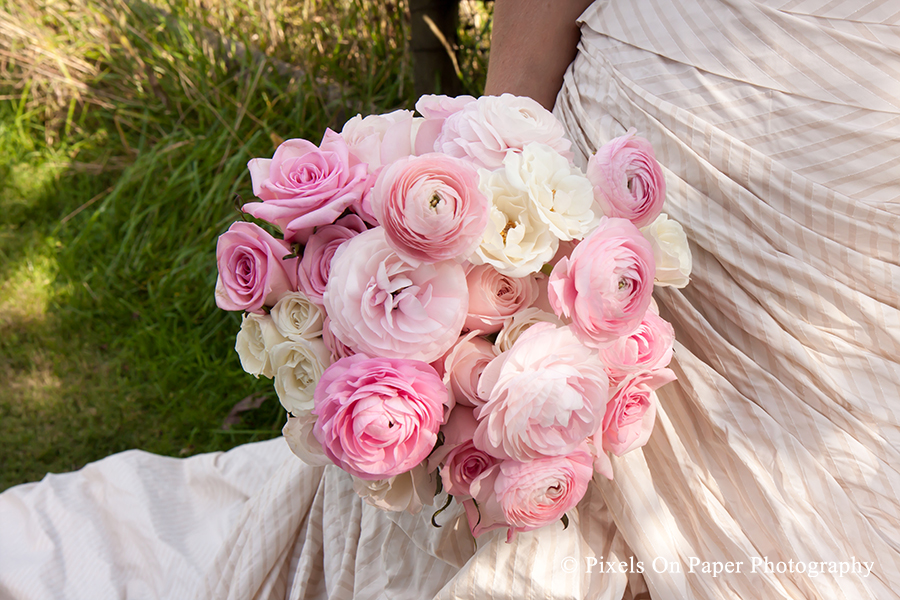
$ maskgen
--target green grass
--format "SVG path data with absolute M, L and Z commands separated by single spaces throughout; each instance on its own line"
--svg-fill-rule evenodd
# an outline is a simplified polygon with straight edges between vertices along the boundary
M 318 141 L 327 125 L 337 129 L 350 115 L 412 106 L 405 6 L 383 2 L 270 1 L 261 13 L 258 4 L 231 0 L 128 1 L 42 0 L 38 7 L 0 0 L 0 488 L 77 468 L 113 452 L 135 447 L 179 457 L 279 435 L 284 417 L 270 381 L 244 374 L 232 346 L 241 318 L 215 308 L 215 240 L 236 217 L 234 196 L 252 197 L 246 163 L 253 156 L 270 156 L 279 140 L 300 136 Z M 463 60 L 470 86 L 479 86 L 484 70 L 485 19 L 463 26 Z M 221 423 L 241 399 L 260 392 L 269 396 L 259 409 L 244 413 L 240 423 L 226 431 Z

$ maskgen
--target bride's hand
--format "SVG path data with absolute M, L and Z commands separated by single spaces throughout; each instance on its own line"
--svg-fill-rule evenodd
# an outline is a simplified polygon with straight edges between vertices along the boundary
M 548 109 L 552 109 L 557 95 L 562 85 L 564 72 L 575 56 L 580 35 L 575 19 L 591 4 L 591 0 L 495 0 L 489 65 L 485 95 L 496 95 L 510 93 L 533 98 Z

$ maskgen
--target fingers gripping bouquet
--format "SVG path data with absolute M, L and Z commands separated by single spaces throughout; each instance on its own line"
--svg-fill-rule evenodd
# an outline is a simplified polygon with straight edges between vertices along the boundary
M 619 456 L 646 443 L 656 415 L 655 390 L 676 377 L 668 367 L 674 340 L 673 328 L 653 311 L 653 285 L 686 286 L 692 263 L 683 229 L 661 213 L 666 184 L 649 143 L 631 132 L 608 143 L 591 157 L 585 173 L 573 165 L 561 123 L 531 99 L 505 95 L 494 98 L 423 96 L 416 105 L 420 117 L 408 110 L 350 119 L 339 134 L 328 129 L 319 145 L 298 138 L 281 143 L 271 158 L 254 158 L 248 165 L 257 202 L 244 204 L 243 211 L 273 226 L 277 236 L 250 222 L 236 222 L 218 240 L 216 301 L 221 309 L 245 312 L 235 348 L 247 373 L 273 378 L 277 395 L 290 416 L 283 432 L 294 453 L 311 465 L 335 464 L 352 476 L 356 491 L 371 504 L 387 510 L 417 512 L 442 489 L 464 505 L 473 534 L 506 527 L 509 538 L 560 519 L 581 500 L 592 476 L 613 477 L 609 453 Z

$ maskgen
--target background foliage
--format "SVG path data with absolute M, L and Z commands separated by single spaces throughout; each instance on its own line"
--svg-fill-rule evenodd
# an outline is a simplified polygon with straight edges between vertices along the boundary
M 320 140 L 326 126 L 338 129 L 351 115 L 413 107 L 407 12 L 404 2 L 351 0 L 40 0 L 36 2 L 0 0 L 0 488 L 74 469 L 111 453 L 135 447 L 179 457 L 279 435 L 284 416 L 270 382 L 243 374 L 232 346 L 240 316 L 215 309 L 215 240 L 236 217 L 234 197 L 252 197 L 246 163 L 253 156 L 270 156 L 279 142 L 292 136 Z M 463 81 L 469 93 L 478 94 L 483 86 L 490 27 L 490 8 L 480 1 L 462 1 L 459 55 Z M 264 397 L 260 407 L 228 418 L 238 401 Z

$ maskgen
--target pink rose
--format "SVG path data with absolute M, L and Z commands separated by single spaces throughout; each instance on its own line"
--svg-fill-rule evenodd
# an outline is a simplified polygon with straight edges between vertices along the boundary
M 469 496 L 469 484 L 484 471 L 498 462 L 495 458 L 476 448 L 471 439 L 477 425 L 472 409 L 464 406 L 455 406 L 451 412 L 448 421 L 441 429 L 443 436 L 443 444 L 434 450 L 428 460 L 429 470 L 441 465 L 440 473 L 444 487 L 448 493 L 461 501 Z
M 618 385 L 607 405 L 601 427 L 594 436 L 594 444 L 618 456 L 644 445 L 649 438 L 655 420 L 656 406 L 652 392 L 665 384 L 675 380 L 676 376 L 672 370 L 666 368 L 651 372 L 645 372 L 629 375 Z
M 258 312 L 264 305 L 273 306 L 282 295 L 297 288 L 297 259 L 281 260 L 292 252 L 289 244 L 275 238 L 254 223 L 237 222 L 232 224 L 228 231 L 220 236 L 217 243 L 217 257 L 218 275 L 215 293 L 216 305 L 223 310 Z
M 361 162 L 366 163 L 369 174 L 376 174 L 381 167 L 400 158 L 408 156 L 414 153 L 415 134 L 419 123 L 424 119 L 415 119 L 412 112 L 408 110 L 397 110 L 389 113 L 379 115 L 375 114 L 364 117 L 357 115 L 346 122 L 340 134 L 347 144 L 351 154 Z
M 340 246 L 332 259 L 331 269 L 323 300 L 332 333 L 353 350 L 375 356 L 433 361 L 448 351 L 458 338 L 465 318 L 468 297 L 463 266 L 453 261 L 445 261 L 432 264 L 404 261 L 386 242 L 384 228 L 379 227 L 360 234 Z
M 324 291 L 327 283 L 331 267 L 331 260 L 336 250 L 342 243 L 367 229 L 365 223 L 358 216 L 350 214 L 338 220 L 333 224 L 323 226 L 310 236 L 303 251 L 303 256 L 299 263 L 298 277 L 300 288 L 308 298 L 317 304 L 322 305 Z
M 347 145 L 338 133 L 326 129 L 320 148 L 304 139 L 289 139 L 278 147 L 272 159 L 252 159 L 248 164 L 251 176 L 254 194 L 263 201 L 245 204 L 243 210 L 253 216 L 278 226 L 282 231 L 286 240 L 305 243 L 314 227 L 333 223 L 345 209 L 362 198 L 368 178 L 366 165 L 351 159 Z
M 492 170 L 502 167 L 507 152 L 520 151 L 529 142 L 540 142 L 571 159 L 570 143 L 565 137 L 565 131 L 561 123 L 547 110 L 531 98 L 504 94 L 500 96 L 483 96 L 447 117 L 435 144 L 435 149 L 455 157 L 471 159 L 477 165 Z
M 618 338 L 610 346 L 600 349 L 600 356 L 612 378 L 618 380 L 630 373 L 641 371 L 652 371 L 666 367 L 671 361 L 675 336 L 672 325 L 648 309 L 642 322 L 632 334 Z
M 468 520 L 474 536 L 499 527 L 508 526 L 507 542 L 511 542 L 518 533 L 534 530 L 559 520 L 565 512 L 576 506 L 583 497 L 593 474 L 593 460 L 586 443 L 582 443 L 577 449 L 565 456 L 547 457 L 525 462 L 504 461 L 484 471 L 471 482 L 469 489 L 475 501 L 464 502 Z
M 464 326 L 465 330 L 478 330 L 483 334 L 495 333 L 502 328 L 505 320 L 532 304 L 538 296 L 539 290 L 535 277 L 531 276 L 516 278 L 500 273 L 490 265 L 480 265 L 469 268 L 466 278 L 469 292 L 469 301 L 468 312 Z
M 632 223 L 624 219 L 603 217 L 598 227 L 576 246 L 569 258 L 562 258 L 553 269 L 548 286 L 549 300 L 555 313 L 565 319 L 570 319 L 573 330 L 584 343 L 599 348 L 614 342 L 618 337 L 632 333 L 641 323 L 651 301 L 655 268 L 652 247 Z
M 432 153 L 421 156 L 400 159 L 387 166 L 381 171 L 372 193 L 371 209 L 379 224 L 384 227 L 388 243 L 404 258 L 430 262 L 468 257 L 480 243 L 488 218 L 488 201 L 478 189 L 478 174 L 474 167 L 466 162 L 446 155 Z
M 612 140 L 603 146 L 590 159 L 585 173 L 593 185 L 595 199 L 606 216 L 628 219 L 639 228 L 651 224 L 661 212 L 665 197 L 665 181 L 660 164 L 656 161 L 652 145 L 645 139 L 636 135 L 633 129 L 624 135 Z
M 472 407 L 484 404 L 484 399 L 478 396 L 478 385 L 481 374 L 490 362 L 498 356 L 498 351 L 491 343 L 471 332 L 460 339 L 447 354 L 443 362 L 443 379 L 455 404 L 461 404 Z
M 546 456 L 564 455 L 574 451 L 585 439 L 594 433 L 601 421 L 608 398 L 608 379 L 602 363 L 594 350 L 583 345 L 567 327 L 557 328 L 551 323 L 534 324 L 522 334 L 510 350 L 501 354 L 486 367 L 481 376 L 478 391 L 480 396 L 487 399 L 484 405 L 476 409 L 479 424 L 474 436 L 475 445 L 498 458 L 526 461 Z
M 420 361 L 385 358 L 370 358 L 360 354 L 337 361 L 325 370 L 315 390 L 313 412 L 318 417 L 313 432 L 328 457 L 345 471 L 362 479 L 370 480 L 385 479 L 408 471 L 423 461 L 434 448 L 448 398 L 443 383 L 431 367 Z

